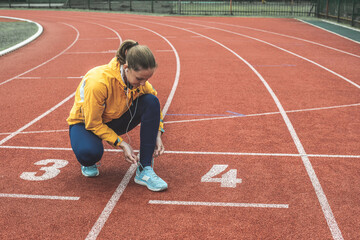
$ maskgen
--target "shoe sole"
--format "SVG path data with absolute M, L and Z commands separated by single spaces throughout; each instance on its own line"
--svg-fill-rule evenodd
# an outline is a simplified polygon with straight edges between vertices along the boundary
M 135 178 L 134 179 L 135 183 L 140 184 L 138 185 L 146 186 L 149 190 L 157 192 L 162 191 L 167 189 L 167 187 L 163 188 L 152 188 L 148 186 L 148 184 L 142 181 Z
M 99 176 L 99 171 L 96 175 L 92 176 L 94 175 L 87 175 L 82 172 L 82 175 L 86 177 L 91 178 Z

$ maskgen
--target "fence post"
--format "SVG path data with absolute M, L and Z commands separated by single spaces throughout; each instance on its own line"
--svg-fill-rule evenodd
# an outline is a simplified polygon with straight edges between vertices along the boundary
M 151 0 L 151 12 L 154 13 L 154 2 L 155 1 Z
M 337 22 L 340 22 L 340 10 L 341 0 L 338 0 L 338 4 L 337 8 L 338 6 L 337 11 Z
M 329 3 L 329 0 L 327 0 L 326 3 L 326 20 L 328 17 Z
M 230 15 L 233 15 L 232 10 L 232 0 L 230 0 Z
M 355 9 L 356 3 L 355 5 L 355 0 L 353 0 L 352 15 L 351 26 L 354 26 L 355 25 L 354 20 L 355 22 Z
M 181 16 L 181 0 L 178 0 L 178 11 Z

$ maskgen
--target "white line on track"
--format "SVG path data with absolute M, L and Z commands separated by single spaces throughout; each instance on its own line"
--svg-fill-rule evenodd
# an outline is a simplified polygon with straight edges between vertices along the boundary
M 72 28 L 76 31 L 77 34 L 75 40 L 66 48 L 61 52 L 55 56 L 48 60 L 31 69 L 28 70 L 16 76 L 6 80 L 0 83 L 0 86 L 13 80 L 19 78 L 19 77 L 24 75 L 46 64 L 55 59 L 63 54 L 69 49 L 77 42 L 79 37 L 79 33 L 77 29 L 73 26 L 69 24 L 65 23 L 61 23 L 68 26 Z
M 197 119 L 179 120 L 169 121 L 165 121 L 164 124 L 180 123 L 193 122 L 201 121 L 218 120 L 225 119 L 250 117 L 261 116 L 269 115 L 280 114 L 280 112 L 270 112 L 266 113 L 251 114 L 240 116 L 242 115 L 236 115 L 220 117 L 203 118 Z M 325 107 L 314 108 L 298 110 L 289 110 L 285 112 L 287 113 L 293 113 L 302 112 L 315 111 L 332 109 L 349 107 L 360 106 L 360 102 L 355 104 L 351 104 L 335 106 Z
M 255 31 L 262 32 L 274 35 L 276 35 L 288 38 L 294 39 L 312 44 L 316 45 L 333 50 L 339 52 L 349 55 L 359 58 L 360 58 L 360 55 L 357 55 L 353 53 L 348 52 L 332 47 L 316 42 L 309 40 L 293 36 L 279 33 L 257 28 L 250 27 L 238 25 L 222 23 L 220 22 L 212 22 L 201 20 L 197 20 L 197 22 L 215 24 L 226 26 L 229 26 L 239 28 L 247 29 Z M 178 22 L 178 19 L 174 20 L 171 21 L 173 22 Z M 299 23 L 303 23 L 302 20 L 298 19 Z M 168 21 L 172 19 L 171 18 L 167 18 Z M 353 28 L 350 29 L 354 30 Z
M 40 199 L 57 200 L 78 200 L 81 198 L 79 197 L 60 196 L 56 196 L 42 195 L 38 195 L 20 194 L 10 194 L 0 193 L 0 197 L 7 198 L 19 198 L 36 199 Z
M 321 21 L 334 25 L 349 29 L 355 31 L 360 32 L 360 29 L 358 29 L 354 27 L 349 26 L 342 24 L 336 22 L 323 19 L 321 19 Z M 360 42 L 356 42 L 359 43 L 360 43 Z
M 103 210 L 98 219 L 87 236 L 85 240 L 96 239 L 110 215 L 121 196 L 129 182 L 137 167 L 135 164 L 132 164 L 127 171 L 125 175 L 120 183 L 112 196 Z
M 107 50 L 107 51 L 91 52 L 70 52 L 64 53 L 69 55 L 72 54 L 113 54 L 117 52 L 114 50 Z
M 317 66 L 344 80 L 347 82 L 360 89 L 360 85 L 341 75 L 335 72 L 316 62 L 304 57 L 300 55 L 280 47 L 276 45 L 260 39 L 246 35 L 231 31 L 215 27 L 210 27 L 213 29 L 229 33 L 247 38 L 260 42 L 273 47 L 290 54 L 304 60 Z M 182 28 L 179 28 L 184 30 L 185 31 L 193 32 L 195 34 L 199 34 L 190 30 Z M 192 23 L 188 23 L 188 24 L 200 26 L 204 26 L 204 25 Z M 157 24 L 170 26 L 171 25 L 157 23 L 153 22 L 153 23 Z M 179 27 L 171 26 L 177 28 Z M 205 38 L 209 38 L 204 36 L 203 36 Z
M 248 66 L 258 77 L 272 97 L 276 105 L 279 110 L 289 132 L 298 151 L 301 156 L 302 161 L 305 168 L 307 172 L 316 194 L 329 228 L 334 239 L 343 239 L 342 234 L 338 226 L 329 204 L 326 196 L 318 179 L 310 161 L 302 144 L 294 128 L 281 103 L 267 82 L 257 70 L 248 62 L 240 56 L 235 52 L 223 44 L 209 37 L 193 31 L 179 27 L 166 24 L 162 24 L 157 22 L 146 21 L 146 22 L 165 26 L 174 28 L 193 33 L 211 41 L 227 50 L 233 54 Z M 217 28 L 212 28 L 218 30 L 232 33 L 264 43 L 299 57 L 333 73 L 336 74 L 336 73 L 316 63 L 301 56 L 269 43 L 259 39 L 236 33 Z M 348 80 L 352 84 L 360 89 L 360 86 Z
M 236 118 L 244 118 L 249 117 L 262 116 L 280 114 L 280 112 L 269 112 L 267 113 L 250 114 L 246 115 L 232 115 L 221 117 L 202 118 L 198 119 L 177 120 L 171 121 L 164 121 L 164 124 L 183 123 L 192 122 L 203 121 L 218 120 Z M 315 111 L 332 109 L 349 107 L 360 106 L 360 102 L 355 104 L 350 104 L 334 106 L 324 107 L 313 108 L 297 110 L 289 110 L 285 112 L 287 113 L 295 113 L 300 112 Z M 67 129 L 63 129 L 61 130 L 53 130 L 31 131 L 25 131 L 18 133 L 21 134 L 34 134 L 49 133 L 66 132 L 69 130 Z M 0 133 L 0 135 L 9 135 L 13 133 L 11 132 L 7 132 L 9 133 Z
M 253 203 L 236 203 L 216 202 L 210 202 L 180 201 L 175 201 L 155 200 L 149 200 L 148 204 L 167 205 L 172 205 L 193 206 L 208 206 L 229 207 L 234 207 L 255 208 L 289 208 L 289 204 L 273 204 Z
M 26 79 L 24 80 L 29 79 L 80 79 L 83 77 L 19 77 L 16 79 Z
M 263 156 L 284 157 L 301 157 L 301 154 L 285 153 L 257 153 L 235 152 L 213 152 L 191 151 L 174 151 L 166 150 L 165 153 L 168 154 L 176 154 L 205 155 L 221 155 L 244 156 Z M 20 146 L 0 146 L 0 149 L 10 149 L 33 150 L 38 150 L 61 151 L 72 151 L 72 148 L 68 148 L 46 147 L 42 147 Z M 344 155 L 316 154 L 307 154 L 306 157 L 329 158 L 360 158 L 360 155 Z M 104 149 L 105 152 L 116 152 L 114 153 L 122 152 L 122 150 L 118 149 Z M 139 152 L 139 150 L 134 150 L 134 152 Z
M 0 56 L 2 56 L 11 52 L 26 45 L 31 42 L 37 38 L 41 35 L 43 31 L 43 27 L 39 24 L 30 20 L 26 19 L 16 18 L 14 17 L 0 16 L 0 18 L 5 18 L 18 20 L 27 22 L 34 23 L 37 27 L 38 28 L 37 32 L 27 39 L 11 47 L 4 50 L 0 51 Z
M 119 41 L 119 46 L 120 46 L 123 40 L 122 39 L 118 32 L 111 28 L 102 24 L 92 22 L 92 24 L 94 24 L 100 26 L 109 30 L 113 32 L 118 37 L 114 38 L 110 38 L 113 39 L 118 39 Z M 116 51 L 117 50 L 113 51 L 116 52 Z
M 91 41 L 98 40 L 102 40 L 100 41 L 105 40 L 119 40 L 119 38 L 115 37 L 111 38 L 113 37 L 108 37 L 110 38 L 79 38 L 79 41 L 85 40 L 85 41 L 89 40 Z
M 12 133 L 0 141 L 0 145 L 4 144 L 6 142 L 14 137 L 24 130 L 31 126 L 58 108 L 72 98 L 75 94 L 75 92 L 74 92 L 62 101 L 44 113 L 33 120 L 22 127 L 16 131 Z
M 99 217 L 86 238 L 86 240 L 96 239 L 110 215 L 125 189 L 129 182 L 131 177 L 134 173 L 136 169 L 136 165 L 131 165 L 127 172 L 109 201 Z M 126 23 L 122 23 L 129 25 L 138 27 L 142 29 L 153 33 L 161 38 L 167 42 L 171 47 L 175 55 L 177 64 L 175 80 L 170 93 L 164 107 L 162 111 L 165 118 L 165 116 L 174 96 L 179 81 L 180 75 L 180 59 L 176 50 L 172 44 L 163 36 L 158 33 L 146 28 L 136 25 Z
M 17 133 L 20 134 L 35 134 L 50 133 L 66 132 L 70 131 L 67 129 L 63 129 L 61 130 L 50 130 L 34 131 L 24 131 Z M 7 133 L 0 133 L 0 135 L 9 135 L 13 133 L 11 132 Z
M 0 141 L 0 145 L 4 144 L 6 142 L 11 139 L 18 134 L 29 127 L 43 118 L 58 108 L 73 97 L 74 97 L 75 93 L 76 92 L 74 92 L 62 101 L 44 113 L 25 125 L 16 131 L 12 133 Z M 71 45 L 69 46 L 59 54 L 47 61 L 41 64 L 36 67 L 29 70 L 19 75 L 4 82 L 0 83 L 0 85 L 11 80 L 21 76 L 29 72 L 42 66 L 56 58 L 72 47 L 77 41 L 79 37 L 80 34 L 78 30 L 73 26 L 66 23 L 62 23 L 69 26 L 75 30 L 77 35 L 75 39 Z
M 320 46 L 326 48 L 339 52 L 349 55 L 359 58 L 360 58 L 360 56 L 353 53 L 352 53 L 342 50 L 332 47 L 319 43 L 309 40 L 292 36 L 284 34 L 282 34 L 265 30 L 249 27 L 244 26 L 240 26 L 236 25 L 228 24 L 212 22 L 210 22 L 213 23 L 219 24 L 223 25 L 236 27 L 241 28 L 248 29 L 261 32 L 267 33 L 280 36 L 297 40 Z M 302 20 L 298 19 L 296 19 L 302 22 L 303 22 Z
M 303 23 L 307 24 L 320 29 L 328 32 L 343 38 L 359 44 L 360 42 L 357 41 L 353 39 L 351 39 L 342 35 L 329 30 L 324 28 L 320 26 L 318 26 L 314 24 L 310 23 L 300 19 L 296 19 Z

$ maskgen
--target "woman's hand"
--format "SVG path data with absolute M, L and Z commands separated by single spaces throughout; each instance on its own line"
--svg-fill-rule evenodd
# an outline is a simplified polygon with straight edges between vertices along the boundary
M 162 142 L 161 135 L 162 134 L 159 130 L 156 141 L 156 145 L 154 153 L 154 157 L 157 157 L 163 154 L 165 150 L 164 146 Z
M 137 164 L 139 160 L 137 156 L 134 152 L 132 148 L 129 144 L 124 141 L 123 140 L 119 146 L 123 151 L 124 152 L 124 156 L 126 161 L 132 164 Z

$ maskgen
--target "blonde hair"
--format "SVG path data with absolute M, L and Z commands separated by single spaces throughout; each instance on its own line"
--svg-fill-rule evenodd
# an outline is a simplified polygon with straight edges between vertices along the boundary
M 125 40 L 121 45 L 116 54 L 116 57 L 118 61 L 123 66 L 126 62 L 128 66 L 128 68 L 138 71 L 144 69 L 152 69 L 157 67 L 157 64 L 154 57 L 152 52 L 151 51 L 147 46 L 143 45 L 139 45 L 136 41 L 132 40 Z

